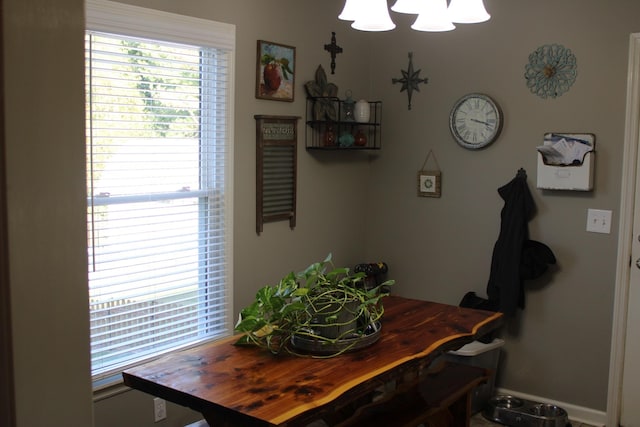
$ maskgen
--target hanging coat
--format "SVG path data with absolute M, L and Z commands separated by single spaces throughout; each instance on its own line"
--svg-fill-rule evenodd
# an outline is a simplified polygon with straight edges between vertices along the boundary
M 490 276 L 487 287 L 487 294 L 490 303 L 507 316 L 514 315 L 518 307 L 524 308 L 524 298 L 523 281 L 520 270 L 524 244 L 528 239 L 528 221 L 532 218 L 535 211 L 535 204 L 528 187 L 525 173 L 519 172 L 515 178 L 497 190 L 504 202 L 504 206 L 501 212 L 501 224 L 498 238 L 494 246 L 491 264 Z

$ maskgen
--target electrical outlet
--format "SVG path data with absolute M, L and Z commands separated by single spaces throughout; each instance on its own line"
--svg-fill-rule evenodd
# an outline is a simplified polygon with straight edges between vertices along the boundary
M 154 409 L 154 422 L 158 422 L 162 420 L 166 419 L 167 415 L 166 410 L 166 401 L 163 399 L 159 398 L 155 398 L 153 399 Z
M 586 231 L 591 232 L 609 234 L 611 230 L 612 212 L 611 210 L 588 209 L 587 218 Z

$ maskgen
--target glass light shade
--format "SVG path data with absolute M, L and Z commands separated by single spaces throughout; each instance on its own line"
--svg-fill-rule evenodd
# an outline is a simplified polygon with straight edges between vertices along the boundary
M 455 29 L 455 27 L 452 22 L 447 7 L 447 0 L 423 0 L 424 3 L 416 20 L 411 28 L 418 31 L 427 31 L 434 32 L 449 31 Z
M 342 11 L 338 17 L 341 20 L 351 21 L 355 21 L 359 14 L 362 7 L 363 0 L 346 0 L 344 7 Z
M 386 0 L 364 0 L 358 11 L 358 16 L 351 26 L 355 29 L 363 31 L 388 31 L 393 29 L 396 27 L 390 17 Z
M 392 11 L 400 13 L 413 14 L 419 14 L 422 4 L 427 0 L 397 0 L 391 8 Z
M 482 0 L 451 0 L 449 11 L 451 21 L 457 23 L 477 23 L 484 22 L 490 19 L 490 17 L 485 8 Z

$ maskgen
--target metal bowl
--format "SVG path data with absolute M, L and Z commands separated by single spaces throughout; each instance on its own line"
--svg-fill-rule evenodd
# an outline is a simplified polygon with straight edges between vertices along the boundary
M 544 417 L 566 417 L 567 415 L 566 411 L 562 408 L 552 404 L 537 404 L 530 408 L 529 407 L 529 412 L 537 416 Z
M 552 404 L 535 402 L 507 395 L 499 395 L 490 399 L 483 412 L 483 416 L 488 419 L 508 426 L 523 427 L 566 427 L 570 426 L 567 413 L 564 409 Z
M 329 355 L 354 351 L 367 347 L 375 343 L 380 338 L 381 332 L 381 325 L 379 321 L 375 323 L 375 328 L 371 325 L 367 327 L 363 334 L 336 340 L 326 339 L 315 339 L 307 337 L 295 335 L 291 338 L 291 343 L 294 348 L 308 353 L 314 355 Z
M 523 406 L 524 402 L 520 399 L 516 397 L 508 395 L 500 395 L 502 396 L 497 396 L 490 399 L 490 404 L 500 408 L 518 408 Z

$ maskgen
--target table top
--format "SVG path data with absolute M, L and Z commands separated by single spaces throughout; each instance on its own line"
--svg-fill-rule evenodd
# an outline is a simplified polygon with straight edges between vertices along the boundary
M 298 357 L 286 354 L 274 355 L 264 349 L 233 345 L 239 335 L 203 344 L 124 371 L 123 376 L 126 385 L 204 413 L 219 412 L 242 416 L 265 425 L 282 425 L 307 412 L 329 404 L 352 389 L 390 373 L 413 361 L 435 358 L 442 351 L 455 349 L 496 328 L 501 324 L 503 314 L 389 295 L 383 299 L 385 309 L 380 339 L 371 346 L 332 358 Z

